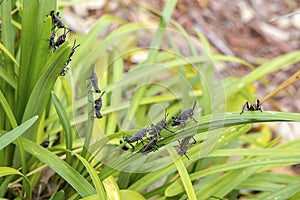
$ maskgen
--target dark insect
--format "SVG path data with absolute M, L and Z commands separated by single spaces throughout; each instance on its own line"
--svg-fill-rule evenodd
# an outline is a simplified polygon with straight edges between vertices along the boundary
M 245 103 L 243 107 L 241 112 L 239 113 L 241 114 L 243 113 L 246 108 L 247 108 L 248 111 L 253 111 L 260 110 L 262 113 L 262 109 L 260 103 L 260 102 L 257 98 L 256 103 L 248 105 L 250 104 L 247 102 Z
M 71 58 L 75 52 L 75 49 L 81 45 L 79 44 L 75 46 L 76 42 L 76 38 L 74 41 L 74 42 L 73 46 L 72 46 L 70 54 L 68 59 L 65 65 L 66 66 L 71 62 Z
M 102 115 L 100 111 L 101 111 L 102 105 L 102 96 L 104 95 L 105 91 L 103 91 L 99 98 L 95 100 L 95 108 L 94 106 L 95 114 L 96 116 L 93 118 L 102 118 Z
M 91 83 L 96 93 L 101 93 L 101 90 L 99 89 L 98 82 L 98 78 L 94 70 L 94 64 L 92 67 L 92 72 L 90 76 Z
M 150 137 L 148 140 L 150 141 L 140 149 L 139 152 L 140 152 L 144 155 L 146 155 L 150 152 L 158 150 L 159 146 L 160 147 L 157 143 L 158 141 L 157 137 Z
M 75 52 L 75 49 L 79 46 L 81 45 L 79 44 L 76 46 L 75 47 L 76 41 L 75 39 L 74 42 L 74 43 L 71 49 L 71 51 L 68 59 L 66 63 L 65 63 L 63 68 L 61 72 L 60 73 L 61 76 L 65 76 L 68 70 L 68 67 L 67 67 L 70 62 L 71 62 L 71 58 Z
M 64 33 L 60 35 L 57 39 L 55 43 L 55 46 L 59 47 L 61 45 L 65 42 L 66 38 L 66 36 L 69 32 L 69 30 L 66 34 L 65 30 L 67 29 L 64 29 Z
M 174 133 L 173 131 L 169 130 L 167 124 L 166 119 L 168 115 L 167 111 L 166 110 L 164 118 L 155 125 L 153 124 L 151 124 L 151 130 L 149 132 L 150 135 L 154 135 L 156 137 L 158 134 L 161 137 L 160 131 L 161 133 L 162 129 L 168 130 L 169 132 Z
M 49 148 L 48 147 L 50 143 L 49 138 L 49 133 L 48 135 L 48 139 L 43 141 L 40 145 L 41 146 L 45 148 Z
M 50 10 L 50 15 L 52 19 L 52 22 L 55 26 L 54 25 L 54 29 L 56 25 L 56 27 L 61 28 L 66 28 L 61 20 L 59 16 L 59 12 L 58 11 L 55 15 L 55 11 L 53 9 L 51 12 Z
M 145 137 L 147 132 L 147 128 L 143 128 L 136 132 L 134 136 L 130 138 L 126 137 L 125 137 L 124 141 L 125 141 L 132 147 L 132 151 L 134 151 L 134 147 L 131 143 L 141 141 L 141 142 L 144 146 L 143 139 L 143 137 Z
M 172 116 L 173 121 L 171 125 L 174 126 L 178 126 L 179 124 L 182 128 L 185 127 L 186 123 L 185 123 L 188 119 L 189 118 L 193 120 L 195 122 L 197 122 L 193 117 L 195 107 L 197 102 L 195 100 L 193 107 L 184 111 L 178 116 Z
M 50 42 L 49 47 L 49 51 L 52 47 L 53 53 L 56 49 L 56 44 L 55 46 L 56 43 L 54 39 L 55 39 L 56 35 L 55 33 L 52 33 L 49 40 Z
M 60 76 L 65 76 L 68 70 L 68 68 L 67 67 L 63 67 L 62 71 L 60 72 Z
M 178 139 L 179 144 L 178 153 L 179 156 L 183 156 L 184 154 L 189 160 L 189 158 L 186 154 L 187 150 L 192 144 L 196 144 L 196 141 L 193 136 L 189 136 L 187 137 L 186 137 L 180 141 Z M 192 143 L 188 142 L 192 139 L 195 141 Z
M 50 141 L 48 140 L 46 140 L 44 141 L 39 145 L 45 148 L 49 148 L 48 147 L 50 143 Z

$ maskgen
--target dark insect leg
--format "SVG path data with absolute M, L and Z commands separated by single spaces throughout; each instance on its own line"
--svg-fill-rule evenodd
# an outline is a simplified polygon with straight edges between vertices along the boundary
M 194 137 L 191 138 L 194 140 L 193 144 L 196 144 L 196 141 Z
M 169 129 L 169 128 L 165 126 L 164 129 L 172 133 L 173 133 L 175 132 Z
M 131 151 L 133 152 L 134 151 L 134 147 L 130 142 L 126 142 L 132 147 Z
M 158 131 L 157 135 L 161 138 L 162 137 L 160 133 Z
M 197 123 L 198 121 L 193 118 L 193 116 L 190 116 L 190 117 L 193 121 Z
M 192 109 L 194 111 L 197 101 L 195 99 Z
M 246 107 L 249 111 L 250 108 L 248 102 L 246 102 L 243 106 L 242 111 L 240 113 L 241 115 L 244 111 Z
M 256 110 L 260 110 L 262 113 L 262 109 L 260 103 L 260 102 L 257 98 L 257 105 L 256 103 L 257 107 Z
M 143 139 L 140 139 L 141 143 L 144 145 Z
M 186 153 L 184 154 L 187 159 L 190 160 Z

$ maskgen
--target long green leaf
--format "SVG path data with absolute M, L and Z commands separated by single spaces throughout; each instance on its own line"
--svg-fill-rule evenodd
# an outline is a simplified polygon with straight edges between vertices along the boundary
M 142 195 L 134 191 L 130 190 L 120 190 L 121 198 L 122 199 L 138 200 L 146 200 Z
M 0 103 L 2 106 L 6 115 L 6 116 L 8 119 L 12 127 L 17 127 L 17 122 L 14 115 L 13 110 L 12 112 L 11 108 L 3 94 L 1 90 L 0 93 Z
M 33 115 L 42 115 L 46 106 L 48 101 L 49 101 L 50 97 L 51 90 L 56 80 L 64 65 L 68 58 L 70 51 L 70 47 L 65 43 L 52 55 L 47 63 L 44 71 L 37 82 L 28 100 L 23 117 L 23 121 L 29 118 Z M 26 137 L 32 138 L 35 136 L 35 132 L 33 129 L 31 132 L 26 133 Z M 33 127 L 34 130 L 37 127 Z
M 32 190 L 31 188 L 29 179 L 24 175 L 15 169 L 14 168 L 6 167 L 0 167 L 0 177 L 15 174 L 23 177 L 24 183 L 23 187 L 25 191 L 26 195 L 27 200 L 32 198 Z
M 259 200 L 275 200 L 273 199 L 279 200 L 283 200 L 287 199 L 292 196 L 296 193 L 299 192 L 300 182 L 298 181 L 296 182 L 290 183 L 290 184 L 286 186 L 281 188 L 282 189 L 277 189 L 272 192 L 269 194 L 264 195 L 259 198 Z
M 250 176 L 256 172 L 259 168 L 259 166 L 253 166 L 255 167 L 251 167 L 243 169 L 236 168 L 236 170 L 233 170 L 215 180 L 208 185 L 208 186 L 201 190 L 197 192 L 197 199 L 202 200 L 203 198 L 203 200 L 207 199 L 212 196 L 223 197 L 234 189 L 237 185 Z
M 28 85 L 28 78 L 30 75 L 30 62 L 32 55 L 35 38 L 35 32 L 37 24 L 36 24 L 38 13 L 39 0 L 23 0 L 22 21 L 22 32 L 20 44 L 21 49 L 20 60 L 19 76 L 18 89 L 17 98 L 18 102 L 17 107 L 17 121 L 20 122 L 22 121 L 22 115 L 24 110 L 26 106 L 27 100 L 30 96 Z
M 13 89 L 17 89 L 17 80 L 12 77 L 14 76 L 10 76 L 3 68 L 0 68 L 0 77 L 8 83 Z M 0 44 L 1 46 L 1 42 Z
M 19 126 L 12 130 L 6 133 L 2 136 L 0 138 L 0 150 L 1 150 L 5 147 L 10 144 L 17 138 L 23 134 L 29 128 L 35 123 L 38 118 L 38 116 L 35 116 L 30 119 L 26 121 Z
M 91 165 L 88 161 L 78 154 L 75 154 L 76 157 L 83 163 L 90 175 L 93 183 L 97 192 L 98 198 L 100 198 L 102 200 L 108 199 L 103 185 L 95 169 Z
M 168 148 L 168 151 L 173 160 L 176 167 L 181 178 L 182 184 L 183 184 L 189 199 L 191 200 L 195 200 L 197 199 L 196 196 L 195 191 L 194 191 L 192 183 L 190 179 L 187 171 L 181 158 L 180 160 L 179 157 L 177 154 L 177 153 L 174 148 Z
M 55 107 L 57 113 L 59 117 L 60 121 L 61 124 L 65 133 L 66 148 L 69 150 L 72 150 L 73 139 L 73 135 L 70 123 L 70 120 L 64 108 L 64 107 L 58 98 L 54 93 L 52 90 L 52 100 Z M 66 154 L 66 160 L 70 165 L 71 163 L 71 155 L 68 151 Z
M 51 20 L 49 16 L 47 20 L 45 15 L 49 15 L 51 10 L 56 9 L 56 1 L 49 1 L 29 0 L 23 0 L 22 19 L 22 32 L 20 45 L 21 49 L 20 60 L 20 74 L 19 78 L 17 100 L 18 100 L 17 109 L 17 121 L 25 120 L 22 117 L 27 101 L 30 97 L 31 93 L 35 86 L 40 74 L 44 71 L 43 69 L 47 68 L 46 61 L 49 56 L 50 52 L 48 48 L 51 29 Z M 29 76 L 32 79 L 28 79 Z
M 15 66 L 19 66 L 19 63 L 17 61 L 14 57 L 5 46 L 1 43 L 0 44 L 0 48 L 13 62 L 17 65 Z
M 69 165 L 54 154 L 50 152 L 46 149 L 35 143 L 25 138 L 23 138 L 21 142 L 24 146 L 24 149 L 33 156 L 40 160 L 42 162 L 46 164 L 58 174 L 72 186 L 82 197 L 86 197 L 90 195 L 96 194 L 95 190 L 92 186 L 85 178 Z

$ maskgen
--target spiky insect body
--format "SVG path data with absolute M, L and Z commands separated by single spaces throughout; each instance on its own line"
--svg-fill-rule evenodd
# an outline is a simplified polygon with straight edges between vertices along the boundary
M 186 154 L 186 153 L 188 149 L 191 145 L 196 143 L 196 141 L 193 136 L 189 136 L 184 138 L 180 141 L 177 142 L 179 142 L 178 155 L 181 156 L 185 155 L 189 160 L 189 158 Z M 192 143 L 190 143 L 191 138 L 192 139 L 195 141 Z
M 65 26 L 59 16 L 59 12 L 55 13 L 55 12 L 53 9 L 51 12 L 50 10 L 50 15 L 52 19 L 52 23 L 55 25 L 53 29 L 55 29 L 55 27 L 60 28 L 64 28 L 69 29 L 66 27 Z
M 97 75 L 94 70 L 94 65 L 92 68 L 92 72 L 90 76 L 90 78 L 92 86 L 94 89 L 96 93 L 101 93 L 101 89 L 100 91 L 98 84 L 98 79 Z
M 56 49 L 56 47 L 55 42 L 56 44 L 55 40 L 56 34 L 54 33 L 52 33 L 49 40 L 50 41 L 49 46 L 49 50 L 52 49 L 53 53 Z
M 48 147 L 50 143 L 50 141 L 48 140 L 46 140 L 44 141 L 39 145 L 45 148 L 49 148 Z
M 146 137 L 147 129 L 148 128 L 143 128 L 141 129 L 134 134 L 135 135 L 130 138 L 127 137 L 123 140 L 125 141 L 132 147 L 132 151 L 134 151 L 134 146 L 130 143 L 137 142 L 137 144 L 139 140 L 144 146 L 143 139 L 143 137 Z
M 69 31 L 66 33 L 64 28 L 64 33 L 60 35 L 57 39 L 55 43 L 55 46 L 58 47 L 64 43 L 66 39 L 66 37 L 69 32 Z
M 249 102 L 246 102 L 243 106 L 242 111 L 239 113 L 242 114 L 246 108 L 248 111 L 258 111 L 258 110 L 262 112 L 262 108 L 261 107 L 260 102 L 257 98 L 256 103 L 252 104 L 249 104 Z
M 178 126 L 179 124 L 182 128 L 185 127 L 186 123 L 185 123 L 189 118 L 193 120 L 194 122 L 198 122 L 193 118 L 195 107 L 197 102 L 195 101 L 192 108 L 188 109 L 184 111 L 178 116 L 174 116 L 172 117 L 173 121 L 171 125 L 174 126 Z
M 160 134 L 162 130 L 163 129 L 167 130 L 172 133 L 174 132 L 170 130 L 169 131 L 167 124 L 166 117 L 167 119 L 168 114 L 169 113 L 165 112 L 165 115 L 163 119 L 157 123 L 155 124 L 157 125 L 151 124 L 151 130 L 149 132 L 150 135 L 154 135 L 156 137 L 158 134 L 161 138 L 161 134 Z
M 71 61 L 71 58 L 75 52 L 75 49 L 81 45 L 79 44 L 75 46 L 76 42 L 76 40 L 74 40 L 74 43 L 71 49 L 71 51 L 68 59 L 64 65 L 64 66 L 61 72 L 60 73 L 61 76 L 65 76 L 68 70 L 69 70 L 68 66 Z
M 157 137 L 150 137 L 149 140 L 149 142 L 142 147 L 139 151 L 140 152 L 144 155 L 146 155 L 151 152 L 154 151 L 158 150 L 159 146 L 160 147 L 157 143 L 158 141 Z
M 105 91 L 103 92 L 102 93 L 99 98 L 98 98 L 94 101 L 95 105 L 94 108 L 96 117 L 95 115 L 95 118 L 102 118 L 102 115 L 100 111 L 101 111 L 102 105 L 102 96 L 104 95 Z

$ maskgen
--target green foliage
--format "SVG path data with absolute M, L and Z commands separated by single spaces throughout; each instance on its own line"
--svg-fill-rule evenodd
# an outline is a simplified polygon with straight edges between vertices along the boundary
M 171 198 L 178 199 L 235 199 L 240 194 L 249 198 L 268 199 L 297 199 L 300 195 L 299 178 L 291 175 L 284 175 L 271 172 L 272 169 L 299 163 L 300 139 L 278 145 L 280 138 L 266 139 L 265 122 L 286 121 L 284 122 L 300 121 L 299 114 L 267 111 L 246 111 L 240 116 L 240 110 L 244 101 L 256 99 L 249 87 L 255 82 L 267 75 L 300 61 L 300 52 L 292 52 L 269 61 L 255 68 L 246 61 L 212 52 L 209 42 L 202 33 L 197 33 L 198 39 L 191 39 L 188 34 L 171 16 L 178 1 L 168 0 L 162 12 L 144 7 L 147 11 L 161 17 L 157 28 L 148 28 L 138 23 L 127 23 L 122 19 L 109 15 L 103 15 L 97 22 L 88 34 L 70 38 L 53 53 L 49 48 L 49 40 L 53 26 L 49 12 L 56 9 L 56 1 L 24 0 L 22 6 L 12 13 L 12 1 L 4 0 L 1 7 L 0 114 L 0 197 L 24 197 L 31 200 L 33 191 L 41 184 L 44 169 L 50 168 L 57 174 L 47 178 L 58 185 L 50 199 L 142 199 L 154 197 L 161 199 Z M 138 152 L 143 144 L 135 144 L 135 152 L 121 150 L 127 143 L 119 144 L 125 136 L 130 137 L 140 129 L 159 122 L 168 111 L 167 123 L 171 124 L 171 116 L 176 116 L 192 106 L 195 99 L 197 104 L 194 116 L 198 123 L 188 120 L 185 128 L 171 127 L 173 134 L 163 129 L 162 136 L 158 143 L 160 150 L 144 155 Z M 249 67 L 254 70 L 245 77 L 221 77 L 215 66 L 216 62 L 235 62 Z M 96 66 L 95 71 L 99 78 L 100 90 L 105 91 L 101 112 L 104 118 L 94 119 L 94 100 L 100 96 L 92 91 L 89 78 L 92 64 Z M 192 135 L 198 141 L 187 150 L 188 159 L 177 154 L 178 140 Z M 58 77 L 69 56 L 74 39 L 80 43 L 72 59 L 70 72 L 66 76 Z M 50 136 L 50 147 L 45 149 L 38 144 Z M 139 45 L 146 35 L 152 38 L 146 48 Z M 15 195 L 11 189 L 18 184 L 22 184 L 21 193 Z M 117 28 L 105 35 L 108 27 L 116 24 Z M 260 123 L 258 129 L 252 130 L 253 123 Z M 135 63 L 133 57 L 146 57 Z M 186 45 L 184 51 L 179 46 L 178 41 Z M 245 193 L 252 190 L 259 191 L 257 194 Z M 167 29 L 171 23 L 176 30 Z M 104 35 L 102 39 L 98 38 L 100 34 Z M 20 39 L 16 36 L 22 32 Z

